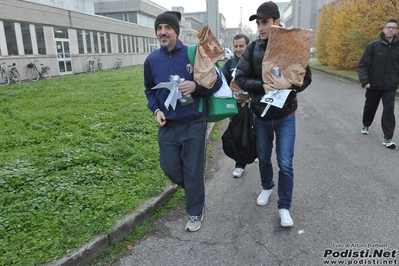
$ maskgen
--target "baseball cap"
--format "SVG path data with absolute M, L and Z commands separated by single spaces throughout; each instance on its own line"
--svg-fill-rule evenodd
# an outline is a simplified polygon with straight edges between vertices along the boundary
M 280 18 L 280 15 L 278 7 L 274 2 L 270 1 L 269 2 L 265 2 L 257 9 L 257 13 L 251 16 L 250 15 L 249 21 L 253 21 L 254 20 L 258 17 L 264 19 L 274 18 L 276 19 Z

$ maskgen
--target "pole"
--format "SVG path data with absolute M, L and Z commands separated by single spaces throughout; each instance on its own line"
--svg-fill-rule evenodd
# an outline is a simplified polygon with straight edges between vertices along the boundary
M 240 33 L 242 33 L 243 26 L 242 23 L 242 7 L 240 7 Z

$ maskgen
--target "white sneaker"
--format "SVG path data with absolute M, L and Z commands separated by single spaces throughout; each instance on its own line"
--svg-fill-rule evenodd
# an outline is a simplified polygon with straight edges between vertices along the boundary
M 258 197 L 257 200 L 257 205 L 258 205 L 262 206 L 267 204 L 268 202 L 268 200 L 272 192 L 272 189 L 268 190 L 262 190 L 262 191 Z
M 279 214 L 281 221 L 281 226 L 284 227 L 290 227 L 294 225 L 294 223 L 290 215 L 289 210 L 285 209 L 279 209 Z
M 245 169 L 239 168 L 235 168 L 234 173 L 233 171 L 233 176 L 234 178 L 238 178 L 241 177 Z
M 388 148 L 392 149 L 396 148 L 396 146 L 395 142 L 392 141 L 392 139 L 384 139 L 382 143 L 382 145 Z
M 259 159 L 257 158 L 255 158 L 254 163 L 258 163 L 259 161 Z

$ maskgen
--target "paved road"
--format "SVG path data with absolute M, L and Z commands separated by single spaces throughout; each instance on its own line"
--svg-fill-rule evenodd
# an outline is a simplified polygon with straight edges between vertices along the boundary
M 111 265 L 117 266 L 138 265 L 280 265 L 326 265 L 326 261 L 331 263 L 332 255 L 343 258 L 344 265 L 377 265 L 383 259 L 373 257 L 374 251 L 383 252 L 390 265 L 399 264 L 396 252 L 399 248 L 398 208 L 399 196 L 399 149 L 389 150 L 381 145 L 383 135 L 380 127 L 381 105 L 368 136 L 360 134 L 364 92 L 358 84 L 350 84 L 313 72 L 313 82 L 309 88 L 299 95 L 299 108 L 297 112 L 297 139 L 294 158 L 295 182 L 293 205 L 291 211 L 295 224 L 293 228 L 285 229 L 280 227 L 277 209 L 277 194 L 275 189 L 267 206 L 256 206 L 256 198 L 261 189 L 257 163 L 249 165 L 243 177 L 238 179 L 232 178 L 234 162 L 223 154 L 220 140 L 213 143 L 213 157 L 208 159 L 209 168 L 206 185 L 207 201 L 205 217 L 202 228 L 198 232 L 190 233 L 183 231 L 187 218 L 183 207 L 172 211 L 153 225 L 156 229 L 134 245 L 134 249 Z M 332 254 L 326 258 L 322 256 L 327 252 Z M 399 143 L 399 131 L 395 138 Z M 222 128 L 226 128 L 227 120 Z

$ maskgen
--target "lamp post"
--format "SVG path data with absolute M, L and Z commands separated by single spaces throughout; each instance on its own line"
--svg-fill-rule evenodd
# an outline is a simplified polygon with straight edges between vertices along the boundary
M 240 7 L 240 33 L 242 33 L 242 27 L 243 29 L 242 20 L 242 7 Z

